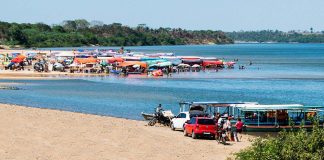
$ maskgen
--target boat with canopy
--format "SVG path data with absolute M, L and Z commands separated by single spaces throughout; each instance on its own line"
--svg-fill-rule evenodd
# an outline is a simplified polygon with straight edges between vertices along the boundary
M 323 124 L 324 106 L 306 106 L 299 104 L 282 104 L 268 105 L 250 104 L 247 104 L 236 107 L 237 113 L 237 117 L 241 117 L 244 122 L 246 126 L 246 131 L 261 132 L 265 131 L 268 132 L 275 132 L 279 131 L 283 129 L 292 128 L 291 123 L 293 123 L 295 128 L 299 128 L 303 127 L 309 130 L 312 129 L 313 122 L 312 120 L 316 117 L 320 118 L 320 124 Z M 323 125 L 320 126 L 323 127 Z
M 218 113 L 222 116 L 231 116 L 231 121 L 234 125 L 238 118 L 241 118 L 245 125 L 245 131 L 250 132 L 277 132 L 286 129 L 292 128 L 291 123 L 293 123 L 295 128 L 305 128 L 310 131 L 313 127 L 313 119 L 317 117 L 320 121 L 320 127 L 323 127 L 324 119 L 324 106 L 306 106 L 299 104 L 281 104 L 263 105 L 256 102 L 220 102 L 210 101 L 208 102 L 180 102 L 180 112 L 188 111 L 192 115 L 199 115 L 212 117 L 213 114 Z

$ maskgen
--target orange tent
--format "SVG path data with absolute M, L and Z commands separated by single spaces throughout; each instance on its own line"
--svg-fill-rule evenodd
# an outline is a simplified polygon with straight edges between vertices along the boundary
M 147 68 L 147 63 L 138 61 L 127 61 L 120 63 L 119 66 L 124 67 L 136 65 L 139 65 L 143 68 Z
M 120 62 L 124 62 L 124 59 L 119 57 L 108 57 L 107 62 L 109 63 Z
M 97 59 L 92 57 L 88 57 L 90 58 L 76 58 L 73 60 L 77 63 L 81 63 L 83 64 L 90 63 L 97 63 Z

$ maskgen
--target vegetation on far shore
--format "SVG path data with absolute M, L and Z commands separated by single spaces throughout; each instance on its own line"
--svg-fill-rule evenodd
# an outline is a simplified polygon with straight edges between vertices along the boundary
M 293 124 L 292 126 L 292 130 L 289 130 L 280 132 L 278 136 L 274 137 L 262 138 L 258 138 L 254 140 L 252 146 L 239 152 L 235 154 L 237 160 L 324 160 L 324 129 L 319 126 L 319 119 L 314 120 L 314 124 L 312 132 L 307 132 L 304 128 L 297 131 L 293 131 Z
M 195 31 L 178 28 L 161 28 L 155 29 L 147 27 L 145 24 L 141 24 L 136 27 L 131 27 L 123 25 L 119 23 L 115 23 L 107 25 L 99 21 L 95 21 L 89 22 L 83 19 L 79 19 L 77 20 L 68 20 L 59 25 L 52 25 L 52 26 L 42 23 L 31 24 L 29 23 L 22 23 L 20 24 L 16 23 L 0 22 L 0 44 L 4 45 L 13 46 L 17 45 L 25 47 L 67 47 L 90 46 L 96 45 L 97 46 L 133 46 L 156 45 L 174 45 L 197 44 L 223 44 L 234 43 L 231 39 L 226 36 L 224 32 L 220 31 L 203 30 Z
M 248 31 L 230 32 L 226 32 L 226 35 L 235 41 L 250 42 L 257 42 L 261 43 L 266 42 L 289 43 L 324 43 L 324 32 L 321 32 L 313 33 L 313 31 L 308 32 L 300 32 L 294 31 L 286 32 L 275 30 L 276 31 L 270 30 L 263 30 L 261 31 Z

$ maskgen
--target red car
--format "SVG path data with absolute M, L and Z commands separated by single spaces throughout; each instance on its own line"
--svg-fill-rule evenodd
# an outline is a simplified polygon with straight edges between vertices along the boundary
M 186 136 L 191 135 L 194 140 L 195 138 L 196 140 L 197 136 L 206 137 L 214 139 L 216 134 L 217 126 L 214 121 L 213 119 L 205 117 L 194 117 L 189 120 L 191 121 L 187 121 L 184 126 L 184 136 Z

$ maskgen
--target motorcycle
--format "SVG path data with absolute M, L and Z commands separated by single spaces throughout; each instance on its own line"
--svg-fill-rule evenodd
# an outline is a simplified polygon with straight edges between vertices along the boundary
M 226 130 L 221 128 L 219 128 L 217 132 L 217 136 L 216 141 L 217 139 L 218 143 L 220 143 L 224 145 L 228 144 L 226 142 Z
M 170 126 L 171 124 L 171 120 L 173 117 L 173 115 L 171 111 L 164 111 L 160 110 L 159 112 L 155 112 L 152 119 L 148 122 L 148 123 L 149 126 L 153 126 L 157 123 L 163 124 L 165 126 Z

